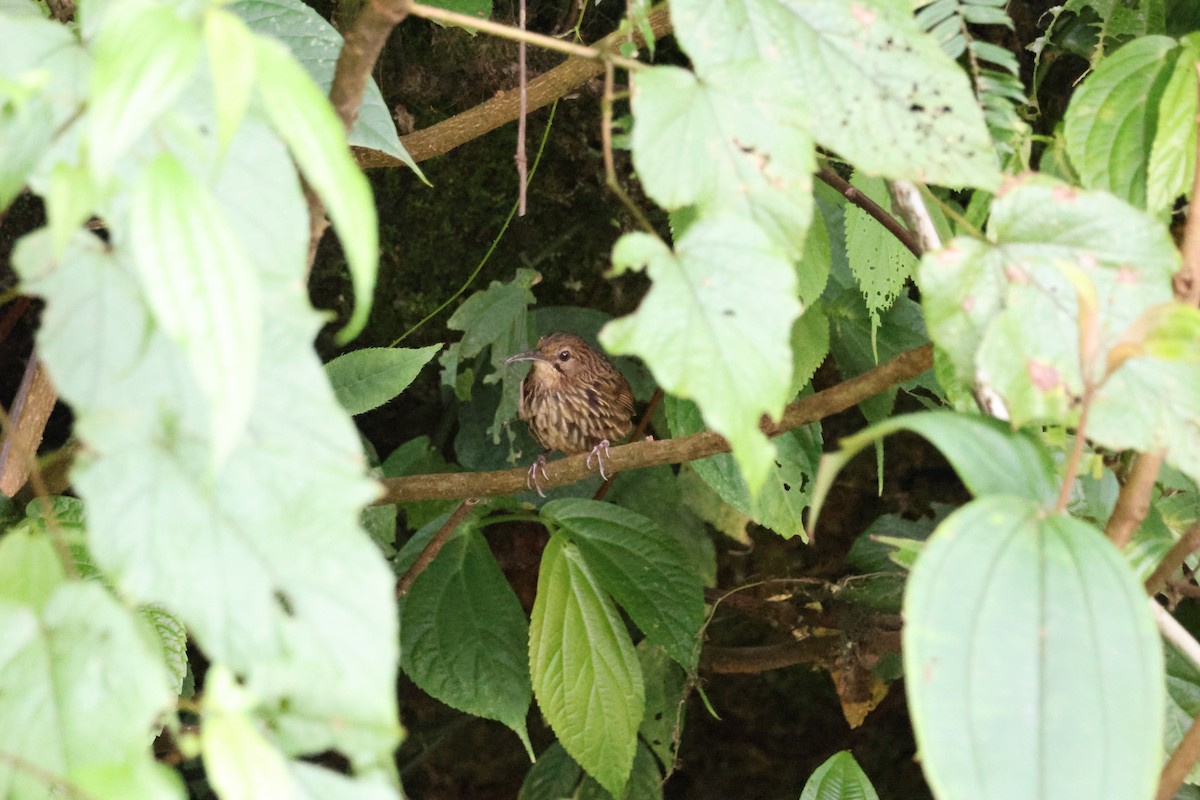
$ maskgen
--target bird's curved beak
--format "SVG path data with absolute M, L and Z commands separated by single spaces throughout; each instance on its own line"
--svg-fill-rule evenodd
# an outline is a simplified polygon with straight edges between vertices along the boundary
M 509 366 L 516 362 L 527 361 L 547 361 L 546 357 L 538 350 L 531 350 L 508 357 L 503 364 Z

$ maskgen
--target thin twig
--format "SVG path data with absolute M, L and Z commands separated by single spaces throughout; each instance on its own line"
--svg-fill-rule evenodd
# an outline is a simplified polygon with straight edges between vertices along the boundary
M 400 598 L 406 595 L 419 575 L 430 565 L 473 507 L 479 503 L 480 498 L 465 498 L 452 513 L 443 525 L 425 546 L 411 565 L 398 582 L 396 588 L 396 597 Z
M 915 377 L 932 367 L 932 346 L 927 344 L 897 357 L 867 372 L 829 388 L 800 399 L 789 405 L 779 423 L 763 422 L 762 429 L 767 436 L 776 436 L 789 430 L 813 423 L 854 406 L 872 396 Z M 489 472 L 418 475 L 382 480 L 385 492 L 376 504 L 401 503 L 417 500 L 510 495 L 526 489 L 527 468 Z M 690 461 L 730 451 L 729 443 L 716 432 L 707 431 L 675 439 L 640 441 L 612 448 L 605 462 L 616 472 Z M 541 486 L 547 489 L 572 483 L 594 475 L 595 471 L 587 466 L 587 453 L 547 462 Z
M 1172 800 L 1183 785 L 1194 764 L 1200 760 L 1200 713 L 1194 719 L 1161 771 L 1155 800 Z
M 1065 461 L 1064 475 L 1061 484 L 1055 508 L 1055 513 L 1062 514 L 1066 512 L 1072 490 L 1081 464 L 1086 442 L 1086 428 L 1090 411 L 1095 395 L 1096 386 L 1089 386 L 1085 390 L 1082 398 L 1080 416 L 1075 428 L 1073 446 Z
M 875 219 L 891 233 L 917 258 L 921 258 L 923 252 L 915 236 L 890 213 L 830 169 L 824 167 L 816 173 L 818 178 L 839 192 L 850 202 Z
M 612 64 L 630 70 L 642 69 L 649 66 L 641 62 L 623 57 L 609 50 L 584 46 L 512 27 L 480 18 L 414 2 L 408 5 L 408 12 L 415 16 L 455 25 L 489 34 L 500 38 L 529 43 L 553 51 Z
M 517 142 L 515 159 L 517 167 L 519 183 L 518 208 L 518 217 L 524 217 L 526 212 L 527 198 L 527 163 L 526 148 L 528 91 L 526 47 L 526 42 L 523 38 L 518 45 L 518 64 L 520 100 L 519 109 Z M 527 24 L 526 17 L 527 13 L 526 0 L 519 0 L 519 27 L 522 32 L 526 31 Z
M 616 174 L 612 142 L 612 133 L 614 94 L 613 88 L 614 72 L 612 63 L 606 63 L 605 69 L 604 93 L 602 102 L 601 127 L 602 152 L 607 186 L 630 212 L 638 224 L 645 232 L 656 235 L 656 231 L 640 208 L 633 201 L 624 190 Z
M 1171 548 L 1145 582 L 1146 592 L 1153 597 L 1166 588 L 1170 579 L 1183 564 L 1190 555 L 1200 548 L 1200 521 L 1190 527 Z
M 917 185 L 907 180 L 888 181 L 888 186 L 892 201 L 893 210 L 906 224 L 908 229 L 914 233 L 919 247 L 923 252 L 932 252 L 942 249 L 942 244 L 939 234 Z

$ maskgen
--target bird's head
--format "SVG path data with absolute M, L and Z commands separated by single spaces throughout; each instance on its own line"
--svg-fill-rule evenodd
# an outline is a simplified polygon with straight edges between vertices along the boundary
M 534 374 L 543 380 L 556 381 L 570 380 L 586 372 L 594 361 L 600 358 L 580 337 L 567 333 L 552 333 L 541 337 L 534 349 L 511 356 L 505 362 L 506 366 L 522 361 L 531 361 Z

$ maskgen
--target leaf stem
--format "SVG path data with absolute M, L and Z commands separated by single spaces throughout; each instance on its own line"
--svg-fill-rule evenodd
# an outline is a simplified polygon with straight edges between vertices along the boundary
M 909 250 L 919 260 L 922 256 L 923 252 L 914 235 L 897 220 L 894 216 L 873 200 L 861 192 L 847 181 L 828 168 L 823 168 L 815 174 L 818 178 L 836 190 L 851 203 L 855 205 L 875 219 Z

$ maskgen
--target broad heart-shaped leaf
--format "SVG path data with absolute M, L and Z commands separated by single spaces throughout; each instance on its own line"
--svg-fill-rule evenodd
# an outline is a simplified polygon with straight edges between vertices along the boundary
M 730 454 L 722 454 L 694 461 L 691 466 L 723 501 L 760 524 L 787 538 L 798 535 L 807 540 L 802 514 L 811 502 L 811 483 L 816 474 L 821 455 L 822 439 L 819 426 L 813 425 L 798 430 L 786 432 L 772 440 L 776 448 L 776 456 L 762 489 L 757 496 L 752 497 Z M 665 406 L 672 437 L 678 437 L 697 433 L 704 429 L 700 414 L 694 403 L 668 396 Z
M 1190 192 L 1196 153 L 1196 117 L 1198 109 L 1196 64 L 1200 57 L 1200 37 L 1193 35 L 1183 38 L 1184 47 L 1175 61 L 1174 68 L 1163 90 L 1157 110 L 1157 121 L 1150 150 L 1146 181 L 1146 208 L 1153 214 L 1170 209 L 1177 197 Z
M 326 371 L 335 394 L 344 408 L 351 414 L 359 414 L 378 407 L 400 394 L 440 349 L 442 345 L 432 345 L 422 348 L 413 349 L 397 348 L 364 348 L 344 354 L 326 364 Z
M 670 0 L 676 36 L 702 76 L 717 66 L 755 60 L 770 63 L 802 92 L 811 113 L 811 131 L 819 143 L 834 150 L 867 173 L 953 186 L 964 185 L 994 188 L 1001 178 L 982 112 L 964 72 L 943 53 L 934 39 L 918 30 L 908 6 L 876 0 L 734 0 L 716 5 L 705 0 Z M 755 91 L 758 95 L 777 96 L 769 84 Z
M 401 603 L 401 645 L 403 669 L 422 690 L 451 707 L 504 723 L 520 737 L 532 760 L 533 754 L 525 723 L 532 695 L 528 657 L 528 625 L 519 602 L 478 529 L 464 524 L 415 582 Z
M 806 783 L 799 800 L 878 800 L 878 795 L 870 781 L 849 751 L 841 751 L 828 759 L 815 770 Z
M 747 215 L 794 259 L 799 259 L 812 215 L 812 173 L 815 168 L 814 147 L 807 130 L 804 96 L 791 82 L 764 63 L 742 63 L 711 68 L 699 76 L 677 67 L 655 67 L 632 75 L 632 104 L 635 119 L 632 140 L 634 164 L 647 192 L 661 207 L 671 210 L 695 205 L 700 216 L 726 213 Z
M 576 545 L 560 532 L 552 535 L 542 557 L 530 629 L 530 666 L 534 692 L 538 705 L 566 751 L 610 793 L 620 797 L 629 778 L 637 746 L 637 733 L 644 711 L 644 686 L 638 660 L 622 619 Z
M 683 547 L 648 518 L 612 504 L 582 499 L 561 499 L 544 504 L 540 512 L 543 518 L 561 526 L 603 588 L 621 605 L 650 641 L 661 646 L 686 669 L 694 669 L 699 653 L 698 635 L 705 618 L 703 585 Z
M 1021 498 L 1048 507 L 1055 501 L 1058 490 L 1057 470 L 1048 452 L 1038 438 L 1029 433 L 1014 431 L 1006 424 L 991 417 L 975 416 L 946 411 L 935 411 L 893 417 L 840 441 L 841 449 L 823 456 L 816 481 L 810 525 L 815 527 L 823 502 L 840 469 L 863 449 L 887 435 L 902 430 L 912 431 L 926 438 L 945 456 L 968 489 L 976 496 L 994 495 Z
M 1163 90 L 1173 70 L 1180 51 L 1178 40 L 1163 36 L 1144 36 L 1128 43 L 1102 61 L 1072 96 L 1065 118 L 1064 132 L 1067 150 L 1085 188 L 1106 189 L 1136 206 L 1146 207 L 1147 169 Z
M 797 276 L 784 251 L 757 227 L 742 218 L 721 217 L 701 219 L 689 226 L 672 251 L 659 239 L 644 233 L 625 234 L 613 249 L 614 270 L 646 269 L 654 284 L 635 313 L 606 324 L 600 335 L 601 344 L 616 354 L 638 354 L 649 367 L 664 391 L 697 402 L 707 423 L 731 443 L 733 454 L 753 496 L 762 488 L 774 458 L 774 449 L 758 427 L 763 413 L 778 418 L 789 398 L 792 358 L 789 344 L 792 325 L 802 310 L 796 296 Z
M 200 29 L 191 22 L 180 18 L 174 4 L 113 3 L 106 16 L 94 44 L 95 63 L 91 75 L 91 97 L 88 104 L 87 135 L 88 161 L 102 175 L 106 175 L 116 160 L 128 150 L 192 79 L 201 56 Z
M 257 274 L 224 214 L 211 195 L 172 155 L 162 155 L 147 166 L 133 191 L 130 239 L 141 290 L 148 302 L 154 322 L 176 344 L 208 402 L 215 460 L 220 461 L 230 452 L 242 434 L 253 403 L 254 377 L 260 355 L 262 325 Z
M 343 38 L 328 22 L 309 6 L 298 0 L 234 0 L 228 7 L 243 18 L 254 32 L 277 38 L 287 45 L 293 56 L 305 69 L 324 93 L 328 94 L 333 79 L 337 58 L 343 47 Z M 424 175 L 400 142 L 394 122 L 374 78 L 368 80 L 357 120 L 348 137 L 349 144 L 380 151 L 400 159 L 424 181 Z
M 1043 506 L 1031 500 L 996 496 L 977 499 L 950 516 L 933 535 L 910 575 L 905 596 L 903 650 L 909 706 L 926 777 L 937 797 L 1005 800 L 1038 797 L 1060 800 L 1123 800 L 1152 797 L 1160 768 L 1164 701 L 1162 649 L 1142 586 L 1101 532 L 1071 517 L 1046 515 Z
M 111 800 L 133 797 L 168 800 L 185 796 L 177 777 L 153 760 L 150 746 L 158 717 L 169 709 L 173 698 L 162 661 L 139 631 L 135 617 L 96 582 L 60 583 L 41 608 L 0 599 L 0 754 L 0 796 L 8 798 L 47 797 L 49 777 L 75 790 L 77 795 Z
M 344 343 L 361 331 L 370 313 L 378 261 L 378 232 L 376 211 L 370 186 L 348 148 L 343 127 L 323 93 L 283 46 L 261 38 L 257 43 L 258 94 L 276 132 L 287 144 L 305 178 L 324 201 L 346 257 L 355 293 L 355 307 L 350 319 L 338 336 L 339 343 Z

